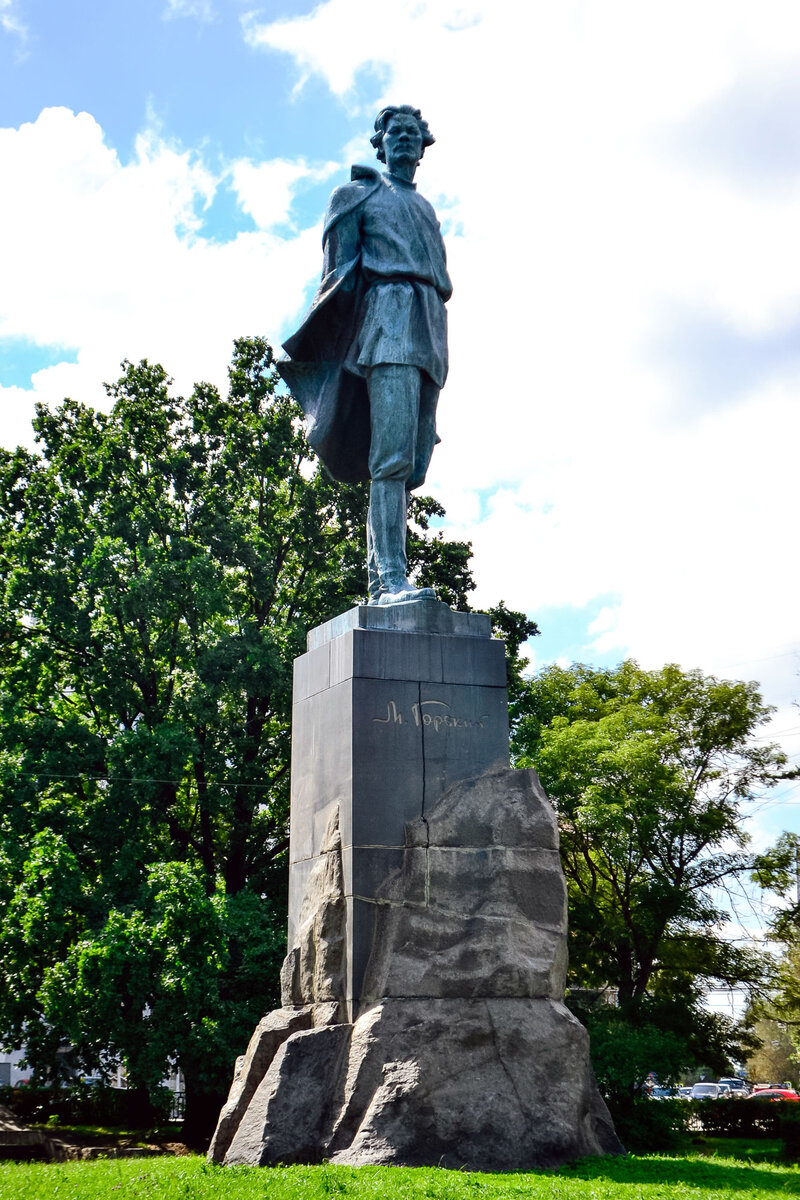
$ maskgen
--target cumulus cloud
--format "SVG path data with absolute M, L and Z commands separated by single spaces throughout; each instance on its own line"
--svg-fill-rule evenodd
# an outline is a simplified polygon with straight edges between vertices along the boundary
M 4 285 L 0 293 L 0 338 L 25 338 L 41 346 L 56 345 L 77 350 L 77 362 L 57 364 L 34 374 L 31 388 L 0 388 L 3 442 L 30 441 L 27 426 L 35 399 L 55 403 L 68 394 L 95 403 L 103 403 L 102 380 L 117 378 L 122 358 L 160 360 L 185 390 L 199 377 L 223 383 L 233 337 L 260 332 L 276 338 L 288 316 L 302 307 L 307 284 L 319 271 L 319 226 L 279 237 L 265 228 L 220 243 L 204 236 L 204 216 L 215 195 L 240 168 L 234 162 L 213 172 L 197 155 L 171 145 L 151 131 L 138 137 L 131 161 L 123 164 L 92 116 L 61 109 L 46 109 L 35 122 L 0 131 L 0 155 L 5 179 L 15 184 L 0 191 L 0 250 Z M 298 165 L 292 179 L 299 185 L 306 168 Z
M 448 34 L 473 27 L 480 22 L 481 5 L 462 4 L 455 0 L 438 0 L 433 4 L 411 0 L 393 0 L 390 20 L 376 19 L 376 9 L 366 0 L 338 0 L 333 4 L 320 4 L 308 15 L 265 22 L 257 12 L 246 13 L 242 19 L 245 39 L 250 46 L 286 51 L 293 55 L 301 69 L 303 81 L 314 73 L 322 74 L 334 93 L 342 95 L 352 89 L 358 73 L 366 67 L 396 62 L 405 50 L 413 47 L 416 56 L 423 52 L 425 41 L 431 37 L 431 28 Z
M 248 214 L 261 230 L 283 225 L 290 221 L 290 215 L 297 191 L 302 187 L 323 181 L 339 168 L 339 163 L 331 162 L 319 168 L 309 167 L 304 158 L 295 160 L 277 159 L 268 162 L 256 163 L 246 159 L 238 160 L 231 168 L 232 183 L 242 210 Z
M 800 83 L 791 63 L 778 61 L 765 70 L 758 65 L 745 69 L 726 91 L 692 114 L 691 119 L 664 132 L 662 143 L 664 150 L 701 173 L 721 175 L 741 187 L 761 192 L 792 185 L 800 168 L 800 131 L 796 118 L 800 97 Z

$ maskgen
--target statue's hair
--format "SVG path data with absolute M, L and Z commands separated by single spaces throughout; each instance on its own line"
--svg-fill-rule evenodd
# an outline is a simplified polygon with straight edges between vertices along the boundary
M 420 110 L 410 105 L 399 105 L 397 106 L 388 106 L 381 110 L 376 118 L 374 127 L 376 131 L 370 140 L 373 147 L 375 147 L 378 160 L 382 163 L 386 162 L 385 152 L 383 148 L 383 141 L 389 121 L 394 116 L 399 114 L 410 115 L 415 118 L 422 137 L 422 155 L 425 149 L 436 141 L 429 129 L 427 121 L 422 118 Z

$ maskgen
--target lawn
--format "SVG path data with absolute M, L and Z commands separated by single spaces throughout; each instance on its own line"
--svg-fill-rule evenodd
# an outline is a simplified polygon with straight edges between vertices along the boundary
M 434 1169 L 319 1167 L 255 1168 L 223 1168 L 211 1166 L 199 1157 L 116 1160 L 60 1164 L 0 1164 L 0 1200 L 211 1200 L 328 1200 L 340 1197 L 368 1200 L 378 1197 L 394 1200 L 490 1200 L 523 1197 L 533 1200 L 752 1200 L 771 1200 L 800 1193 L 800 1167 L 780 1163 L 692 1153 L 685 1156 L 658 1156 L 587 1160 L 557 1172 L 486 1174 Z

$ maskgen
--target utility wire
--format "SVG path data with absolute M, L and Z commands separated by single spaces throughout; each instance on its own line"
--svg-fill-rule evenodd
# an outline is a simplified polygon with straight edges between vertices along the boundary
M 169 779 L 150 777 L 128 777 L 113 775 L 88 775 L 84 773 L 72 774 L 63 774 L 48 772 L 26 773 L 13 772 L 14 778 L 32 780 L 50 779 L 57 780 L 74 780 L 78 779 L 90 782 L 96 782 L 109 781 L 121 783 L 136 783 L 143 784 L 150 783 L 179 785 L 185 781 L 185 776 L 178 779 Z M 217 781 L 216 786 L 266 788 L 272 787 L 275 783 L 257 783 L 240 780 Z

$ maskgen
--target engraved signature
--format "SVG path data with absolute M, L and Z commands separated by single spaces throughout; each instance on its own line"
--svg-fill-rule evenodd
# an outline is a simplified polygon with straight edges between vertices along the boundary
M 488 714 L 484 714 L 474 720 L 456 716 L 450 711 L 450 707 L 446 702 L 435 700 L 427 700 L 411 705 L 411 719 L 417 727 L 431 727 L 437 733 L 444 728 L 483 729 L 488 719 Z M 390 700 L 387 705 L 386 717 L 373 717 L 373 723 L 390 724 L 408 724 L 407 717 L 399 710 L 395 700 Z M 426 711 L 431 706 L 447 711 Z

